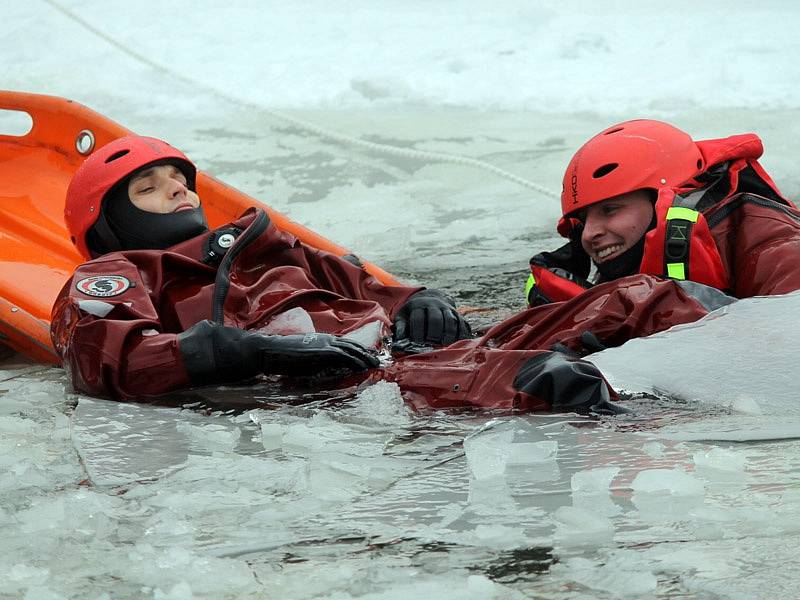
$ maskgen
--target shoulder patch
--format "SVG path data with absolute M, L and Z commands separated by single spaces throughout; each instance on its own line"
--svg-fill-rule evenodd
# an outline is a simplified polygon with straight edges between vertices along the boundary
M 76 289 L 86 295 L 97 297 L 107 297 L 116 296 L 121 294 L 131 287 L 131 282 L 126 277 L 119 275 L 99 275 L 84 278 L 76 282 Z

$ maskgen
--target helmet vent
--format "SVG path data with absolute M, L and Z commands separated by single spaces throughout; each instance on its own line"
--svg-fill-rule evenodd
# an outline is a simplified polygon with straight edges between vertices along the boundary
M 593 179 L 598 179 L 603 177 L 607 175 L 617 168 L 620 165 L 617 163 L 610 163 L 602 166 L 595 170 L 593 174 Z
M 623 130 L 625 128 L 623 127 L 617 127 L 605 132 L 604 135 L 609 135 Z
M 117 152 L 108 157 L 105 161 L 106 164 L 110 163 L 126 155 L 130 152 L 128 149 L 124 149 Z

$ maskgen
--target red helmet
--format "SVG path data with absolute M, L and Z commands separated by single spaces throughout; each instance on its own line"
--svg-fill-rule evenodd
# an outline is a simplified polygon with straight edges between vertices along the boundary
M 196 167 L 184 154 L 167 143 L 157 139 L 143 136 L 132 135 L 116 139 L 96 151 L 85 160 L 74 174 L 68 187 L 65 204 L 65 221 L 73 242 L 81 254 L 88 259 L 91 255 L 86 240 L 86 234 L 98 220 L 102 203 L 107 194 L 117 184 L 136 171 L 150 164 L 163 162 L 174 164 L 183 172 L 187 179 L 187 185 L 191 190 L 195 190 Z
M 558 232 L 567 236 L 572 227 L 570 215 L 588 206 L 618 195 L 641 189 L 658 189 L 666 187 L 676 187 L 702 172 L 705 166 L 701 152 L 688 134 L 666 123 L 653 120 L 632 120 L 609 127 L 586 142 L 571 159 L 564 176 L 561 199 L 563 216 L 558 225 Z

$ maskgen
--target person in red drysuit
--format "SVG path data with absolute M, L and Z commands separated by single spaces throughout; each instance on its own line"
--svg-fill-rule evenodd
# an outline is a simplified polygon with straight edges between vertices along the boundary
M 788 293 L 800 288 L 800 211 L 782 195 L 757 160 L 764 148 L 754 133 L 695 142 L 688 134 L 664 122 L 637 119 L 613 126 L 592 137 L 572 158 L 564 175 L 558 231 L 570 241 L 556 251 L 534 255 L 525 293 L 530 308 L 491 328 L 480 339 L 458 342 L 447 348 L 400 360 L 379 376 L 398 383 L 405 396 L 420 408 L 476 407 L 527 410 L 615 410 L 609 403 L 615 395 L 597 368 L 582 356 L 698 319 L 738 298 Z
M 350 260 L 304 245 L 293 236 L 276 228 L 262 209 L 249 209 L 238 220 L 210 232 L 195 187 L 196 167 L 184 154 L 162 141 L 142 136 L 124 136 L 97 150 L 79 167 L 70 183 L 65 204 L 65 219 L 74 244 L 88 261 L 78 267 L 57 298 L 52 311 L 51 337 L 76 389 L 90 395 L 155 402 L 165 394 L 190 387 L 238 382 L 263 374 L 301 375 L 350 373 L 379 366 L 375 350 L 393 331 L 396 344 L 444 345 L 471 335 L 469 325 L 457 311 L 453 301 L 434 289 L 383 285 L 361 268 L 356 259 Z

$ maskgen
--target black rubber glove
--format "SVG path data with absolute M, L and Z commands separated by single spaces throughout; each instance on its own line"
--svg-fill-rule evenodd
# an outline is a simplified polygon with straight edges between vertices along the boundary
M 625 409 L 611 403 L 609 387 L 598 368 L 590 362 L 582 359 L 570 358 L 559 352 L 548 352 L 531 358 L 522 366 L 513 383 L 514 388 L 549 403 L 552 411 L 603 414 L 625 413 Z
M 426 346 L 437 345 L 448 345 L 458 340 L 471 337 L 471 329 L 468 323 L 456 310 L 454 301 L 438 290 L 423 290 L 412 295 L 400 309 L 394 321 L 394 335 L 393 339 L 395 343 L 405 340 L 409 340 L 414 344 Z
M 357 343 L 329 334 L 305 334 L 281 336 L 270 336 L 221 325 L 206 320 L 199 322 L 178 336 L 178 346 L 191 383 L 196 386 L 241 381 L 262 373 L 301 376 L 310 376 L 326 370 L 343 369 L 359 371 L 379 366 L 378 357 Z
M 296 376 L 310 376 L 325 371 L 338 370 L 361 371 L 378 367 L 380 363 L 376 353 L 353 341 L 335 335 L 318 333 L 308 333 L 306 334 L 275 336 L 263 336 L 267 341 L 262 347 L 261 353 L 263 364 L 262 369 L 265 374 L 274 374 Z
M 590 331 L 585 331 L 580 335 L 581 347 L 579 350 L 574 350 L 559 342 L 550 347 L 550 351 L 558 352 L 571 359 L 580 358 L 584 356 L 608 349 L 608 346 L 599 339 L 595 334 Z

